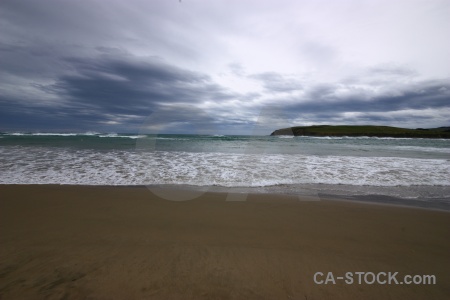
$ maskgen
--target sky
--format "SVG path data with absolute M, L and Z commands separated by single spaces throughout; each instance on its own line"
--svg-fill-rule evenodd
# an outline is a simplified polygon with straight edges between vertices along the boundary
M 317 124 L 383 125 L 413 128 L 450 127 L 450 1 L 434 0 L 258 0 L 208 0 L 72 0 L 1 0 L 0 5 L 0 131 L 67 132 L 113 132 L 227 134 L 269 134 L 277 128 Z

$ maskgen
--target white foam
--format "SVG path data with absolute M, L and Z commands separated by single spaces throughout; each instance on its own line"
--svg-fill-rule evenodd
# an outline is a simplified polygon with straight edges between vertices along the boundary
M 382 186 L 401 186 L 424 185 L 450 186 L 450 161 L 445 159 L 420 159 L 388 157 L 317 156 L 294 154 L 255 154 L 221 153 L 170 152 L 162 151 L 149 152 L 129 151 L 100 151 L 89 149 L 81 149 L 34 147 L 6 146 L 0 148 L 0 184 L 72 184 L 95 185 L 128 185 L 161 184 L 214 185 L 224 186 L 247 187 L 266 186 L 284 184 L 306 184 L 310 183 Z
M 14 133 L 6 133 L 3 135 L 18 136 L 70 136 L 83 135 L 85 134 L 75 133 L 48 133 L 44 132 L 30 133 L 21 133 L 18 132 Z
M 95 136 L 103 138 L 124 138 L 137 139 L 147 137 L 144 135 L 123 135 L 125 134 L 120 135 L 116 133 L 111 133 L 103 134 L 96 132 L 74 133 L 48 133 L 44 132 L 32 133 L 24 133 L 17 132 L 13 133 L 5 133 L 2 135 L 7 136 L 57 136 L 61 136 L 65 137 L 70 136 Z
M 190 140 L 187 138 L 179 138 L 163 137 L 155 137 L 155 139 L 162 140 Z M 143 137 L 145 137 L 144 135 Z
M 323 136 L 295 136 L 298 138 L 316 139 L 327 139 L 325 140 L 334 139 L 343 139 L 343 137 L 339 137 Z
M 111 134 L 107 134 L 97 135 L 101 138 L 124 138 L 137 139 L 147 137 L 144 135 L 119 135 L 116 133 L 109 133 Z
M 86 132 L 82 134 L 79 135 L 84 135 L 91 136 L 98 135 L 101 133 L 93 131 L 89 131 L 87 132 Z
M 75 136 L 78 134 L 74 133 L 33 133 L 29 135 L 36 136 Z
M 116 133 L 107 133 L 109 134 L 104 134 L 98 136 L 100 137 L 116 137 L 119 135 Z

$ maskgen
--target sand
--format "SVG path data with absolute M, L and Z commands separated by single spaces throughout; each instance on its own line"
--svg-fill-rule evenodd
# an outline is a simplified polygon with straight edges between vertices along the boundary
M 207 193 L 194 200 L 178 202 L 160 199 L 144 187 L 18 186 L 2 185 L 0 189 L 0 299 L 309 299 L 450 299 L 450 214 L 446 212 L 338 201 L 300 201 L 295 197 L 279 195 L 250 195 L 246 201 L 236 202 L 225 201 L 227 194 Z M 432 285 L 347 284 L 340 279 L 334 284 L 314 284 L 315 272 L 332 272 L 335 277 L 358 271 L 365 272 L 399 272 L 397 279 L 402 280 L 404 275 L 435 275 L 437 283 Z M 187 191 L 174 191 L 186 195 Z

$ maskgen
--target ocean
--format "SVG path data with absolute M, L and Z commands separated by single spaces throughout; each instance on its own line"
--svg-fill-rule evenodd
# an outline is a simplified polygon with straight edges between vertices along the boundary
M 214 135 L 167 135 L 119 134 L 89 132 L 85 133 L 0 133 L 0 184 L 50 184 L 127 186 L 131 185 L 166 186 L 217 191 L 226 191 L 263 193 L 272 192 L 304 195 L 319 198 L 339 198 L 450 210 L 450 140 L 436 139 L 351 137 L 242 136 Z

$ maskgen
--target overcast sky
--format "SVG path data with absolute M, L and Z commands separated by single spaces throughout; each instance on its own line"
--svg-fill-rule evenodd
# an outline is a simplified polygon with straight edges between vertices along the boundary
M 0 0 L 0 131 L 77 131 L 240 134 L 268 134 L 279 127 L 319 124 L 379 124 L 412 128 L 450 126 L 450 1 L 432 0 L 377 1 L 311 0 L 244 0 L 141 0 L 72 0 Z

